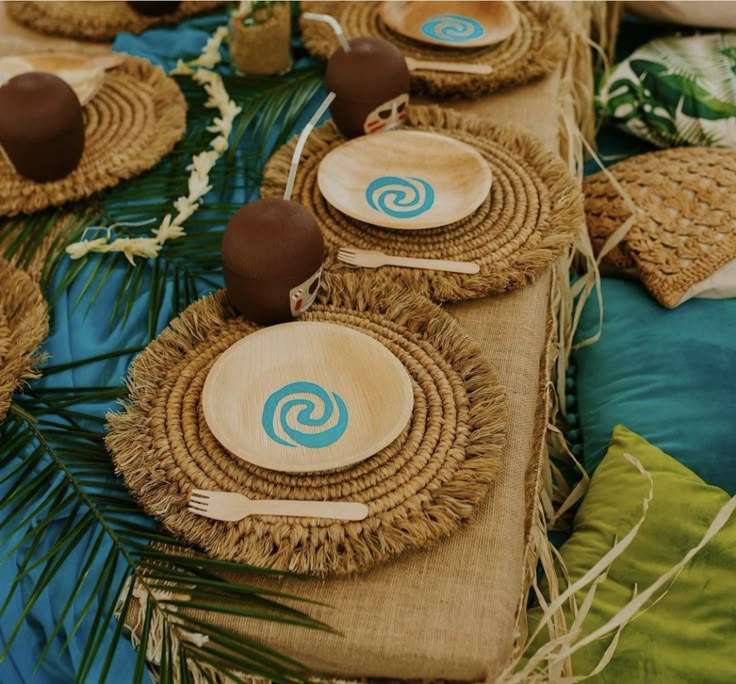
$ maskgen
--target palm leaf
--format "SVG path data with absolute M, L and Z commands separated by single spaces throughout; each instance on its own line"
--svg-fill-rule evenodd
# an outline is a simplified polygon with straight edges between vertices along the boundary
M 252 638 L 215 625 L 214 617 L 227 615 L 325 630 L 330 628 L 294 605 L 298 597 L 222 579 L 223 570 L 240 575 L 283 574 L 195 555 L 186 545 L 156 527 L 140 510 L 116 475 L 104 446 L 101 416 L 83 410 L 85 404 L 105 405 L 126 393 L 119 387 L 34 389 L 15 397 L 8 419 L 0 428 L 0 540 L 6 559 L 15 553 L 19 568 L 0 608 L 1 619 L 23 582 L 33 579 L 33 591 L 24 597 L 24 609 L 10 632 L 1 660 L 8 652 L 26 619 L 45 592 L 52 591 L 72 555 L 80 568 L 41 657 L 58 654 L 52 645 L 65 628 L 65 621 L 73 609 L 77 617 L 61 650 L 66 650 L 78 631 L 88 634 L 75 682 L 106 681 L 112 670 L 115 649 L 124 631 L 122 618 L 111 633 L 107 628 L 118 610 L 124 617 L 136 591 L 143 615 L 138 635 L 139 656 L 132 681 L 143 681 L 147 655 L 159 654 L 157 675 L 161 682 L 181 681 L 181 673 L 195 669 L 226 680 L 243 672 L 286 684 L 304 682 L 317 673 Z M 161 643 L 159 652 L 154 646 L 154 623 Z M 191 610 L 205 611 L 206 619 L 192 614 Z M 52 369 L 52 373 L 67 370 L 70 364 Z
M 156 261 L 130 265 L 120 254 L 94 255 L 85 260 L 70 261 L 63 251 L 67 245 L 80 239 L 86 227 L 155 220 L 152 225 L 118 229 L 118 236 L 139 237 L 150 234 L 150 228 L 162 220 L 176 198 L 185 193 L 188 165 L 193 155 L 208 148 L 212 134 L 206 130 L 213 112 L 205 107 L 207 97 L 202 88 L 187 77 L 176 77 L 188 103 L 186 135 L 171 154 L 152 170 L 128 182 L 99 194 L 92 200 L 60 209 L 49 209 L 28 217 L 0 218 L 0 254 L 27 267 L 40 258 L 41 283 L 52 306 L 77 283 L 83 283 L 76 294 L 76 305 L 90 309 L 101 295 L 112 299 L 109 331 L 123 327 L 140 295 L 148 291 L 148 337 L 152 339 L 169 316 L 160 316 L 165 303 L 170 317 L 177 314 L 202 294 L 222 286 L 220 245 L 225 222 L 241 205 L 257 195 L 264 165 L 275 149 L 298 131 L 298 124 L 312 112 L 308 106 L 322 86 L 322 66 L 306 65 L 278 78 L 222 76 L 229 95 L 243 108 L 232 137 L 230 152 L 221 159 L 209 175 L 214 189 L 207 197 L 204 206 L 186 222 L 187 237 L 166 243 Z

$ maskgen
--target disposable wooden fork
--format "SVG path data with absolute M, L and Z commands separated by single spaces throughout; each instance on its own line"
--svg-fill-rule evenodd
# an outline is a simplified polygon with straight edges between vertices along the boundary
M 201 516 L 222 521 L 237 521 L 251 515 L 264 515 L 327 518 L 342 520 L 362 520 L 368 516 L 368 508 L 364 503 L 352 502 L 278 500 L 252 500 L 239 493 L 193 489 L 190 498 L 188 511 Z
M 354 266 L 372 268 L 390 265 L 413 268 L 429 269 L 469 274 L 476 274 L 481 269 L 477 263 L 447 260 L 418 258 L 411 257 L 391 256 L 378 251 L 364 250 L 352 248 L 339 248 L 338 259 L 343 262 Z

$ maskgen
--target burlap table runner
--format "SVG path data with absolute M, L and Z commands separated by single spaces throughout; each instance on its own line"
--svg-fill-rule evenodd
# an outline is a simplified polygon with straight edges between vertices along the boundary
M 391 31 L 380 18 L 380 2 L 302 2 L 302 10 L 332 15 L 339 21 L 348 39 L 367 36 L 379 37 L 388 40 L 400 48 L 405 55 L 422 60 L 436 60 L 491 65 L 491 74 L 483 75 L 425 71 L 412 71 L 412 91 L 438 97 L 476 97 L 481 94 L 527 83 L 550 73 L 564 58 L 569 34 L 564 12 L 553 3 L 529 2 L 516 3 L 520 17 L 519 26 L 512 36 L 498 44 L 482 48 L 454 50 L 419 43 Z M 305 46 L 314 55 L 327 60 L 339 44 L 332 28 L 321 22 L 301 19 L 301 28 Z
M 548 272 L 531 286 L 502 296 L 464 302 L 448 308 L 497 370 L 499 382 L 509 388 L 509 427 L 504 455 L 509 467 L 500 474 L 472 521 L 449 538 L 426 552 L 411 554 L 359 576 L 317 581 L 257 581 L 262 584 L 329 604 L 314 613 L 344 633 L 339 636 L 233 619 L 218 624 L 259 638 L 339 679 L 364 677 L 418 679 L 495 680 L 512 653 L 524 606 L 521 594 L 536 566 L 535 553 L 528 541 L 533 512 L 537 505 L 539 469 L 543 458 L 547 412 L 546 393 L 552 337 L 549 322 L 552 274 Z M 558 131 L 562 129 L 563 115 L 572 101 L 573 80 L 558 69 L 544 79 L 503 94 L 483 97 L 479 102 L 459 101 L 452 104 L 501 125 L 513 121 L 541 138 L 550 149 L 558 150 Z M 141 629 L 140 613 L 134 609 L 126 621 L 132 629 Z M 591 3 L 573 3 L 572 12 Z M 584 230 L 583 215 L 576 219 L 580 229 Z
M 139 14 L 129 7 L 127 3 L 121 0 L 101 1 L 94 0 L 76 1 L 63 1 L 59 0 L 52 2 L 24 0 L 14 0 L 6 3 L 8 15 L 14 20 L 35 31 L 45 34 L 65 36 L 73 38 L 96 41 L 112 40 L 121 31 L 139 33 L 154 26 L 177 23 L 187 17 L 209 11 L 225 3 L 211 0 L 184 0 L 174 12 L 160 17 L 146 17 Z
M 435 132 L 454 138 L 474 147 L 488 163 L 493 175 L 491 191 L 478 210 L 466 218 L 448 226 L 418 231 L 403 231 L 380 228 L 351 218 L 330 205 L 320 193 L 317 182 L 319 165 L 326 155 L 345 141 L 331 121 L 312 133 L 303 150 L 292 197 L 310 210 L 320 223 L 327 250 L 326 269 L 335 272 L 353 268 L 336 260 L 339 248 L 348 246 L 404 256 L 457 260 L 479 263 L 480 273 L 470 275 L 420 269 L 385 267 L 381 270 L 434 300 L 442 302 L 476 298 L 525 286 L 540 276 L 574 241 L 582 208 L 582 197 L 576 180 L 559 157 L 551 152 L 535 137 L 515 126 L 498 126 L 483 120 L 439 107 L 410 106 L 407 124 L 409 129 Z M 277 151 L 266 165 L 261 193 L 265 197 L 283 197 L 296 138 Z
M 145 60 L 128 56 L 122 65 L 108 71 L 102 88 L 84 108 L 85 124 L 85 148 L 81 161 L 74 171 L 62 179 L 46 183 L 37 183 L 21 176 L 4 155 L 0 155 L 0 216 L 27 213 L 79 199 L 116 184 L 154 166 L 170 151 L 183 135 L 186 124 L 186 102 L 177 84 L 158 67 Z
M 0 258 L 0 423 L 6 417 L 12 395 L 22 382 L 38 376 L 35 367 L 41 359 L 38 353 L 38 349 L 48 333 L 48 318 L 47 305 L 38 287 L 29 276 Z
M 507 419 L 505 395 L 478 349 L 451 317 L 425 298 L 385 278 L 378 281 L 352 274 L 327 278 L 316 304 L 303 315 L 303 320 L 327 322 L 355 329 L 379 341 L 401 361 L 412 379 L 414 406 L 409 425 L 393 443 L 367 460 L 337 471 L 305 474 L 276 472 L 244 462 L 222 447 L 209 430 L 201 408 L 202 387 L 211 368 L 225 350 L 260 327 L 240 317 L 227 301 L 224 291 L 195 302 L 137 357 L 129 376 L 130 400 L 123 413 L 110 415 L 107 444 L 127 485 L 144 507 L 176 535 L 205 549 L 210 556 L 278 569 L 319 575 L 342 574 L 363 569 L 413 548 L 426 548 L 470 517 L 504 464 L 501 458 Z M 235 523 L 218 522 L 189 513 L 187 506 L 192 488 L 239 492 L 252 499 L 349 500 L 368 504 L 369 514 L 365 520 L 353 522 L 257 515 Z
M 236 619 L 216 619 L 220 625 L 258 638 L 336 678 L 377 678 L 481 680 L 494 681 L 513 651 L 518 612 L 527 567 L 534 568 L 534 558 L 527 559 L 531 514 L 537 503 L 538 470 L 543 457 L 547 415 L 546 390 L 549 377 L 548 358 L 551 275 L 549 271 L 531 286 L 505 295 L 455 304 L 448 308 L 496 370 L 500 384 L 508 388 L 509 420 L 504 458 L 507 463 L 471 521 L 448 538 L 425 552 L 414 552 L 357 576 L 323 580 L 266 580 L 249 577 L 247 581 L 323 602 L 328 605 L 313 612 L 343 634 L 338 636 Z M 546 79 L 514 91 L 483 100 L 483 116 L 501 125 L 511 118 L 541 137 L 549 148 L 556 149 L 561 82 L 559 70 Z M 126 620 L 131 629 L 140 628 L 139 613 L 135 607 Z M 536 116 L 539 111 L 549 112 L 547 117 Z M 576 223 L 583 229 L 582 213 Z
M 623 269 L 636 268 L 640 279 L 661 305 L 669 307 L 678 306 L 690 288 L 736 258 L 736 232 L 733 228 L 736 218 L 736 151 L 729 149 L 693 147 L 662 150 L 636 156 L 608 168 L 639 211 L 622 241 L 604 257 L 617 267 Z M 632 211 L 604 171 L 586 178 L 584 183 L 586 222 L 594 247 L 598 252 L 610 235 L 632 216 Z

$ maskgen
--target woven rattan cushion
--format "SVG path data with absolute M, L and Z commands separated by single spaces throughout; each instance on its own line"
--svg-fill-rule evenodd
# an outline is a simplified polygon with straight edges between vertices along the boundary
M 677 306 L 690 289 L 736 257 L 736 150 L 711 148 L 675 148 L 637 156 L 615 165 L 610 169 L 637 207 L 641 210 L 621 244 L 608 255 L 618 267 L 636 266 L 642 281 L 660 304 L 669 307 Z M 599 249 L 607 237 L 632 214 L 606 175 L 601 172 L 586 179 L 584 184 L 586 217 L 593 244 Z

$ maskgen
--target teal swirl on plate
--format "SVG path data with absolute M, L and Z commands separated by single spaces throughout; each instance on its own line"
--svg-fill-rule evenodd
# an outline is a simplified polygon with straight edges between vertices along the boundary
M 372 181 L 366 189 L 365 194 L 366 200 L 371 208 L 395 218 L 412 218 L 427 212 L 434 204 L 435 194 L 431 185 L 426 181 L 417 177 L 382 176 Z
M 277 443 L 290 447 L 322 448 L 332 445 L 342 437 L 348 427 L 348 409 L 341 397 L 337 393 L 329 392 L 316 383 L 300 381 L 287 384 L 271 394 L 265 402 L 262 415 L 262 425 L 268 436 Z M 303 431 L 303 427 L 320 430 Z
M 452 14 L 440 14 L 429 17 L 421 26 L 420 31 L 426 36 L 432 39 L 452 43 L 462 43 L 479 38 L 484 34 L 484 27 L 476 20 L 462 15 Z

